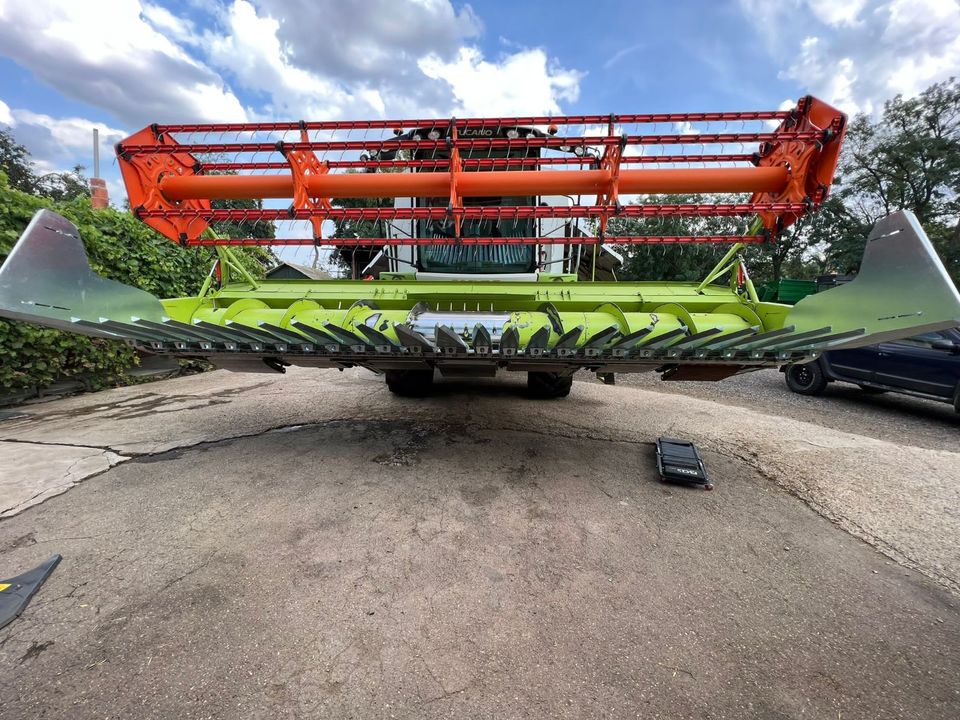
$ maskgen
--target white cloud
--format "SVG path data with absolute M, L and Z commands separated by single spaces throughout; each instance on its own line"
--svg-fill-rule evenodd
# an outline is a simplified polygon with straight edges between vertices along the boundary
M 270 98 L 260 112 L 264 116 L 324 119 L 430 115 L 559 112 L 561 101 L 576 99 L 581 73 L 553 66 L 542 49 L 523 49 L 491 62 L 475 47 L 459 47 L 457 43 L 479 31 L 479 23 L 467 6 L 457 14 L 446 0 L 400 3 L 372 0 L 363 13 L 341 2 L 304 3 L 299 0 L 236 0 L 221 13 L 221 28 L 204 34 L 208 63 L 222 70 L 237 88 L 253 91 Z M 304 33 L 314 19 L 325 26 L 327 42 L 317 43 L 315 32 Z
M 236 121 L 245 119 L 246 113 L 239 101 L 217 74 L 190 55 L 142 17 L 140 3 L 135 0 L 102 0 L 94 6 L 81 2 L 59 3 L 49 0 L 33 0 L 29 3 L 0 0 L 0 45 L 3 53 L 67 96 L 104 109 L 131 125 L 141 125 L 153 121 L 174 121 L 188 119 L 199 121 Z
M 469 42 L 482 31 L 482 25 L 468 4 L 457 8 L 448 0 L 367 0 L 362 7 L 339 0 L 229 0 L 223 5 L 208 6 L 209 27 L 201 28 L 153 0 L 99 0 L 95 13 L 84 3 L 35 0 L 29 3 L 0 0 L 0 52 L 34 73 L 36 77 L 67 96 L 106 111 L 131 129 L 152 122 L 204 121 L 223 122 L 262 118 L 328 118 L 445 115 L 457 112 L 483 113 L 560 112 L 562 102 L 576 100 L 582 74 L 549 61 L 545 50 L 521 48 L 491 60 Z M 242 104 L 233 88 L 249 99 Z
M 66 171 L 79 163 L 92 172 L 93 128 L 99 129 L 101 164 L 109 164 L 113 155 L 113 145 L 126 135 L 125 131 L 104 124 L 78 117 L 57 118 L 25 109 L 15 108 L 9 111 L 12 133 L 18 142 L 29 149 L 38 173 Z
M 364 0 L 362 6 L 341 0 L 256 0 L 263 14 L 280 19 L 279 39 L 289 51 L 291 61 L 308 70 L 349 83 L 355 82 L 401 84 L 406 80 L 416 81 L 416 61 L 431 53 L 450 60 L 468 39 L 479 35 L 483 26 L 468 4 L 457 11 L 449 0 L 419 0 L 412 2 L 400 2 L 396 0 Z M 318 38 L 318 28 L 323 28 L 322 39 Z
M 383 112 L 383 102 L 374 90 L 360 86 L 354 94 L 329 79 L 308 71 L 291 63 L 288 51 L 278 39 L 279 21 L 269 16 L 260 16 L 253 5 L 245 0 L 236 0 L 225 15 L 225 34 L 207 33 L 204 42 L 207 47 L 209 61 L 229 73 L 241 87 L 266 94 L 271 98 L 269 107 L 264 108 L 264 114 L 285 117 L 335 118 L 343 116 L 344 108 L 349 107 L 364 115 Z
M 483 26 L 469 5 L 443 0 L 367 0 L 362 4 L 331 0 L 229 0 L 200 6 L 204 24 L 175 13 L 155 0 L 100 0 L 94 5 L 62 0 L 0 0 L 0 51 L 63 95 L 102 111 L 124 130 L 101 126 L 105 172 L 111 182 L 108 145 L 150 122 L 227 122 L 254 119 L 314 119 L 546 113 L 561 113 L 563 103 L 576 101 L 583 74 L 551 60 L 544 49 L 512 45 L 508 54 L 488 59 L 473 44 Z M 0 104 L 0 122 L 14 125 L 17 138 L 31 150 L 40 170 L 67 170 L 78 161 L 89 166 L 92 121 L 76 117 L 56 117 Z
M 809 8 L 821 22 L 829 26 L 856 25 L 860 14 L 867 4 L 867 0 L 808 0 Z
M 57 146 L 66 150 L 88 149 L 92 147 L 93 130 L 98 128 L 100 141 L 107 149 L 127 135 L 123 130 L 110 127 L 84 118 L 74 117 L 58 118 L 24 109 L 14 109 L 12 115 L 17 128 L 36 126 L 46 129 Z
M 857 0 L 848 3 L 829 0 L 808 0 L 791 4 L 767 2 L 763 0 L 740 0 L 741 8 L 767 42 L 768 50 L 781 65 L 780 78 L 797 82 L 804 92 L 810 92 L 848 112 L 878 113 L 884 101 L 896 95 L 914 96 L 933 83 L 943 81 L 960 70 L 960 4 L 953 0 Z M 790 34 L 770 30 L 790 27 Z
M 141 15 L 160 32 L 181 43 L 191 45 L 196 44 L 199 40 L 194 24 L 188 19 L 176 16 L 166 8 L 159 5 L 144 3 L 141 9 Z
M 579 83 L 584 74 L 549 63 L 545 52 L 539 48 L 520 51 L 504 57 L 498 63 L 488 62 L 476 48 L 461 48 L 456 58 L 448 63 L 434 54 L 421 59 L 418 64 L 427 77 L 448 82 L 455 99 L 454 113 L 467 116 L 555 113 L 561 112 L 559 101 L 575 101 L 579 93 Z

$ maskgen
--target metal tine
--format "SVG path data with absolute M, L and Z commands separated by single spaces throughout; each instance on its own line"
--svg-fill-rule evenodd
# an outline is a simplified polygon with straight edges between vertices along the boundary
M 198 345 L 204 350 L 212 348 L 212 339 L 190 328 L 177 327 L 170 318 L 166 318 L 160 323 L 139 318 L 131 318 L 135 326 L 159 331 L 172 338 L 172 342 L 176 348 L 182 350 L 191 344 Z
M 753 326 L 731 333 L 723 335 L 720 337 L 709 341 L 700 346 L 700 349 L 716 349 L 720 347 L 725 343 L 756 335 L 758 330 L 758 326 Z
M 779 337 L 791 334 L 795 328 L 794 326 L 788 326 L 786 327 L 753 335 L 749 337 L 735 340 L 730 342 L 726 342 L 716 345 L 716 349 L 723 349 L 736 348 L 753 343 L 758 340 L 764 340 L 768 338 Z
M 365 339 L 341 327 L 329 322 L 325 322 L 323 328 L 327 333 L 339 338 L 341 343 L 349 346 L 354 349 L 357 345 L 366 348 L 369 344 Z
M 554 346 L 554 350 L 561 350 L 568 349 L 572 350 L 576 348 L 576 345 L 586 327 L 582 325 L 579 325 L 565 333 L 560 337 Z
M 269 323 L 261 321 L 257 326 L 271 333 L 292 344 L 311 344 L 312 340 L 303 335 Z
M 303 333 L 319 345 L 334 345 L 339 346 L 343 344 L 336 338 L 323 331 L 322 329 L 307 325 L 294 320 L 290 324 L 299 331 Z
M 783 346 L 789 346 L 794 340 L 802 342 L 806 340 L 810 340 L 823 335 L 828 334 L 833 330 L 829 325 L 818 329 L 786 336 L 784 339 L 788 342 Z M 772 346 L 773 351 L 781 348 L 781 337 L 775 337 L 773 338 L 768 338 L 759 342 L 751 342 L 746 345 L 745 349 L 754 350 Z
M 182 330 L 185 332 L 192 331 L 195 336 L 201 339 L 198 342 L 224 345 L 226 350 L 234 350 L 237 343 L 244 343 L 249 342 L 244 338 L 230 335 L 220 327 L 207 323 L 208 327 L 201 326 L 199 321 L 191 325 L 170 319 L 166 319 L 163 324 L 167 326 Z M 196 328 L 200 328 L 203 332 L 198 332 Z
M 542 355 L 547 350 L 547 346 L 549 342 L 551 331 L 550 326 L 542 326 L 533 333 L 525 348 L 525 352 L 530 355 L 536 357 Z
M 688 331 L 686 328 L 678 328 L 645 341 L 640 342 L 637 347 L 645 349 L 656 349 L 661 347 L 665 344 L 679 337 L 686 335 Z
M 134 325 L 144 329 L 158 331 L 167 335 L 174 341 L 189 342 L 194 342 L 207 339 L 195 330 L 186 330 L 169 325 L 166 323 L 159 323 L 139 318 L 131 318 Z
M 519 333 L 516 327 L 511 326 L 502 333 L 499 350 L 501 355 L 511 356 L 516 354 L 519 348 Z
M 209 342 L 215 340 L 205 331 L 198 330 L 196 326 L 178 321 L 171 318 L 166 318 L 162 321 L 162 325 L 176 330 L 201 340 Z
M 198 320 L 193 323 L 196 327 L 201 328 L 213 338 L 224 342 L 239 343 L 248 343 L 250 339 L 234 329 L 230 329 L 202 320 Z
M 438 325 L 435 328 L 435 335 L 437 347 L 447 354 L 465 353 L 469 350 L 466 342 L 456 332 L 446 325 Z
M 652 332 L 654 326 L 650 326 L 624 336 L 615 343 L 611 348 L 615 350 L 627 350 Z
M 818 338 L 804 344 L 788 343 L 783 346 L 776 347 L 775 350 L 790 349 L 803 349 L 807 348 L 814 349 L 819 349 L 829 347 L 838 342 L 863 335 L 866 331 L 864 327 L 852 330 L 838 333 Z
M 394 329 L 402 345 L 412 351 L 418 353 L 422 352 L 431 353 L 436 349 L 423 335 L 400 323 L 394 323 Z
M 612 325 L 598 332 L 589 338 L 584 345 L 584 348 L 600 348 L 604 346 L 613 338 L 620 334 L 618 326 Z
M 715 327 L 696 333 L 690 335 L 673 343 L 669 346 L 671 349 L 684 347 L 712 337 L 722 332 L 722 328 Z
M 238 342 L 248 345 L 254 344 L 261 345 L 265 342 L 262 338 L 262 335 L 250 328 L 231 321 L 226 322 L 231 326 L 225 330 L 239 338 Z M 266 342 L 273 342 L 272 340 Z M 215 326 L 219 328 L 221 326 Z
M 474 328 L 472 339 L 473 350 L 476 354 L 485 355 L 490 353 L 492 346 L 492 340 L 489 332 L 483 324 L 477 323 Z
M 562 335 L 554 346 L 555 353 L 560 357 L 568 357 L 576 355 L 578 351 L 577 343 L 582 336 L 585 326 L 579 325 Z
M 231 330 L 235 330 L 249 336 L 255 342 L 275 345 L 280 342 L 285 344 L 285 341 L 260 328 L 256 328 L 229 320 L 225 321 Z
M 612 325 L 596 333 L 586 340 L 582 348 L 584 355 L 588 357 L 597 357 L 602 353 L 602 349 L 621 334 L 618 326 Z
M 379 352 L 390 352 L 393 348 L 397 347 L 397 343 L 395 342 L 379 331 L 367 325 L 361 324 L 356 326 L 358 331 L 367 337 L 368 340 L 376 347 Z
M 140 327 L 116 321 L 101 319 L 99 323 L 83 320 L 77 320 L 76 323 L 82 326 L 90 327 L 115 333 L 119 335 L 150 342 L 171 342 L 175 339 L 157 332 L 152 332 Z

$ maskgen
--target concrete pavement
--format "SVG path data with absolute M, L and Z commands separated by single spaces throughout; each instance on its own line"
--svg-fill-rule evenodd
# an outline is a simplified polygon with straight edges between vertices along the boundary
M 50 459 L 47 471 L 3 451 L 3 475 L 18 469 L 25 487 L 64 470 L 53 462 L 60 451 L 131 458 L 54 498 L 0 522 L 0 563 L 12 575 L 59 551 L 65 559 L 20 620 L 0 632 L 0 717 L 388 717 L 953 718 L 959 716 L 960 611 L 950 587 L 958 578 L 952 488 L 929 482 L 885 482 L 895 470 L 946 467 L 959 480 L 956 453 L 910 448 L 697 400 L 626 388 L 577 384 L 568 401 L 534 402 L 523 399 L 518 378 L 480 391 L 445 385 L 438 396 L 421 402 L 392 398 L 378 381 L 358 373 L 296 373 L 284 377 L 211 374 L 63 400 L 30 408 L 31 417 L 0 422 L 0 438 Z M 651 440 L 662 433 L 696 438 L 718 485 L 713 493 L 660 485 L 654 478 Z M 878 545 L 886 557 L 810 510 L 809 504 Z M 893 562 L 893 558 L 921 567 L 927 577 Z
M 66 489 L 82 475 L 77 466 L 65 473 L 77 456 L 84 457 L 91 474 L 127 458 L 214 441 L 257 434 L 270 429 L 338 420 L 393 420 L 400 416 L 509 431 L 536 428 L 552 437 L 583 438 L 630 442 L 652 442 L 660 435 L 691 437 L 702 447 L 739 460 L 790 491 L 824 515 L 904 565 L 915 568 L 951 588 L 960 591 L 960 515 L 950 509 L 960 507 L 960 451 L 910 446 L 713 402 L 631 388 L 578 383 L 568 402 L 538 403 L 523 399 L 520 389 L 521 376 L 488 382 L 485 392 L 474 392 L 469 385 L 443 384 L 437 397 L 415 403 L 390 396 L 380 379 L 363 370 L 339 372 L 292 368 L 288 374 L 233 374 L 222 371 L 71 398 L 30 407 L 28 417 L 0 422 L 0 441 L 27 443 L 37 458 L 32 467 L 24 464 L 24 451 L 0 454 L 0 477 L 17 479 L 0 485 L 0 518 L 48 497 L 56 489 Z

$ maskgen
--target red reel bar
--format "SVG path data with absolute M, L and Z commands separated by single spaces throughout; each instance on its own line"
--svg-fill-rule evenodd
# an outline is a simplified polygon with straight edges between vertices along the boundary
M 639 124 L 765 120 L 786 120 L 792 117 L 793 110 L 769 111 L 640 114 L 618 115 L 525 116 L 457 119 L 452 122 L 459 128 L 534 126 L 595 125 L 611 123 L 618 124 Z M 451 120 L 424 119 L 351 121 L 285 122 L 223 124 L 157 124 L 154 129 L 158 133 L 267 132 L 282 132 L 317 131 L 393 129 L 448 126 Z
M 595 218 L 611 212 L 605 205 L 558 207 L 538 206 L 466 207 L 450 211 L 444 207 L 393 208 L 352 208 L 334 207 L 328 210 L 310 209 L 263 209 L 257 210 L 235 209 L 209 209 L 200 214 L 199 219 L 214 222 L 224 221 L 243 222 L 271 221 L 297 219 L 305 220 L 320 216 L 332 220 L 370 221 L 407 219 L 422 220 L 442 220 L 458 215 L 464 220 L 513 220 L 547 218 Z M 712 216 L 722 217 L 745 216 L 765 212 L 779 213 L 802 212 L 806 206 L 801 203 L 743 203 L 739 204 L 684 204 L 624 205 L 614 217 L 635 217 Z M 193 209 L 174 209 L 165 210 L 143 210 L 135 211 L 139 218 L 198 218 L 198 214 Z M 419 240 L 423 244 L 433 244 L 431 238 Z
M 807 96 L 789 111 L 411 120 L 389 121 L 153 125 L 118 144 L 118 157 L 132 206 L 139 217 L 171 239 L 186 244 L 198 240 L 210 223 L 225 220 L 246 222 L 309 220 L 318 243 L 324 220 L 447 220 L 458 237 L 463 221 L 541 218 L 596 218 L 601 237 L 610 217 L 725 216 L 758 214 L 768 239 L 823 202 L 832 180 L 845 128 L 845 116 L 826 104 Z M 212 210 L 213 201 L 292 200 L 288 209 Z M 338 199 L 406 199 L 392 207 L 336 207 Z M 679 132 L 645 134 L 627 126 L 660 123 L 673 124 Z M 662 203 L 664 195 L 710 195 L 704 202 Z M 483 201 L 484 207 L 470 206 L 475 197 L 524 204 L 515 205 Z M 724 123 L 692 133 L 687 123 Z M 749 203 L 738 197 L 718 203 L 714 195 L 749 195 Z M 659 168 L 667 162 L 705 167 Z M 678 147 L 668 154 L 644 149 Z M 742 123 L 738 132 L 730 132 L 729 123 Z M 699 242 L 726 242 L 703 235 Z M 780 123 L 774 130 L 763 126 L 768 120 Z
M 603 239 L 596 237 L 579 237 L 575 238 L 544 236 L 540 237 L 487 237 L 431 238 L 429 242 L 435 245 L 525 245 L 529 244 L 550 245 L 574 244 L 579 245 L 598 245 L 603 243 L 639 245 L 660 244 L 693 244 L 702 243 L 733 244 L 737 243 L 760 244 L 767 240 L 766 236 L 760 235 L 735 236 L 731 235 L 660 236 L 619 236 Z M 229 239 L 200 239 L 187 242 L 188 246 L 253 246 L 260 245 L 293 246 L 316 245 L 314 238 L 233 238 Z M 363 247 L 404 246 L 424 244 L 420 238 L 353 238 L 325 240 L 323 244 L 340 247 Z
M 784 132 L 672 134 L 621 136 L 529 137 L 520 139 L 504 138 L 460 138 L 451 144 L 464 152 L 485 149 L 527 149 L 542 148 L 558 150 L 581 146 L 586 147 L 620 146 L 699 145 L 741 143 L 766 143 L 788 141 L 814 142 L 822 138 L 823 133 L 818 131 L 790 131 Z M 159 145 L 122 142 L 117 147 L 118 156 L 125 160 L 131 156 L 182 153 L 200 154 L 275 153 L 280 151 L 277 142 L 230 142 Z M 325 140 L 282 142 L 283 151 L 321 151 L 325 152 L 419 150 L 434 148 L 444 151 L 448 146 L 445 140 L 420 139 L 416 140 Z
M 462 161 L 464 169 L 496 169 L 550 166 L 557 165 L 579 165 L 588 166 L 597 164 L 600 158 L 575 156 L 571 157 L 533 158 L 494 158 L 466 159 Z M 620 165 L 639 164 L 685 164 L 751 162 L 755 157 L 751 154 L 692 154 L 688 155 L 673 154 L 646 156 L 622 156 Z M 330 169 L 383 169 L 408 168 L 420 170 L 449 168 L 448 159 L 423 159 L 419 160 L 335 160 L 326 162 Z M 252 170 L 286 170 L 290 164 L 286 162 L 238 162 L 201 162 L 200 170 L 206 172 Z

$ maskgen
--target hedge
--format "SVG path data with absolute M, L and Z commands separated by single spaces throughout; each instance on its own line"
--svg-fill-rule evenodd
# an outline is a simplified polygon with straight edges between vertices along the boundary
M 115 209 L 93 210 L 88 197 L 57 203 L 10 188 L 4 175 L 0 171 L 0 260 L 4 259 L 36 211 L 42 208 L 49 208 L 64 216 L 78 227 L 93 269 L 101 275 L 145 290 L 158 297 L 177 297 L 196 293 L 210 269 L 214 255 L 209 249 L 181 248 L 143 224 L 127 212 Z M 0 389 L 13 390 L 45 387 L 64 379 L 83 379 L 88 386 L 101 387 L 126 383 L 125 372 L 139 363 L 135 351 L 123 342 L 81 336 L 13 321 L 0 320 Z M 242 254 L 242 261 L 255 274 L 262 276 L 263 270 L 253 251 Z

